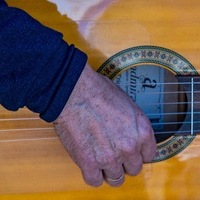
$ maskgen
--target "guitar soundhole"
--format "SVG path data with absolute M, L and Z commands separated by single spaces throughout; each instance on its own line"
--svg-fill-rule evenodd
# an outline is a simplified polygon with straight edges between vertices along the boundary
M 183 89 L 176 79 L 174 74 L 164 68 L 152 65 L 141 65 L 143 66 L 134 67 L 130 68 L 119 75 L 113 81 L 120 87 L 135 101 L 148 117 L 150 120 L 153 128 L 155 132 L 155 136 L 158 144 L 162 142 L 174 135 L 181 126 L 184 120 L 187 107 L 187 101 L 186 96 Z

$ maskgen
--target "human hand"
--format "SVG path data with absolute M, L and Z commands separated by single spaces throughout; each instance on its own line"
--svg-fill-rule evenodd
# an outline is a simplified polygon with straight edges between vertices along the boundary
M 156 144 L 153 131 L 149 121 L 137 106 L 126 94 L 107 78 L 95 72 L 87 65 L 83 71 L 65 107 L 60 115 L 54 123 L 57 134 L 74 161 L 81 169 L 85 182 L 93 186 L 98 186 L 102 184 L 104 180 L 111 186 L 119 186 L 125 181 L 125 174 L 136 175 L 141 171 L 143 163 L 150 162 L 154 157 L 156 150 Z

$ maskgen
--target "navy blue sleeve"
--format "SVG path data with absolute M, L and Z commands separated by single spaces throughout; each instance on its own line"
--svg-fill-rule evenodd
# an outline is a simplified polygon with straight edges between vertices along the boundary
M 27 107 L 34 112 L 40 113 L 40 117 L 46 121 L 51 122 L 55 120 L 58 117 L 67 101 L 78 79 L 87 61 L 87 55 L 72 45 L 68 45 L 63 39 L 62 34 L 44 26 L 30 16 L 25 12 L 19 9 L 10 7 L 7 6 L 4 1 L 0 0 L 0 102 L 6 109 L 15 111 L 23 107 Z

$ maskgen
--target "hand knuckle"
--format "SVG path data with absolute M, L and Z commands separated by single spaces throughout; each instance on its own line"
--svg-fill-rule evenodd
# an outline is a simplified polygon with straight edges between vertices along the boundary
M 140 129 L 139 133 L 140 131 L 140 136 L 143 141 L 148 141 L 152 139 L 154 137 L 152 137 L 154 133 L 154 132 L 151 126 L 147 125 L 149 126 L 145 125 L 147 126 L 141 126 Z
M 126 153 L 128 155 L 133 153 L 134 152 L 136 148 L 135 149 L 135 145 L 123 145 L 123 149 L 122 149 L 124 153 Z
M 116 159 L 115 153 L 112 151 L 107 150 L 107 151 L 104 152 L 98 155 L 96 159 L 98 164 L 102 167 L 105 168 L 107 166 L 108 166 L 112 165 L 113 161 L 114 163 Z
M 130 139 L 126 138 L 124 138 L 118 141 L 118 149 L 122 152 L 126 154 L 132 154 L 135 150 L 136 152 L 137 147 L 136 142 L 134 139 L 135 138 L 128 138 Z

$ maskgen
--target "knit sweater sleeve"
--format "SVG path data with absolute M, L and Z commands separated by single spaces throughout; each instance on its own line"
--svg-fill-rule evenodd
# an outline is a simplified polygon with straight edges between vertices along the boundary
M 4 1 L 0 0 L 0 102 L 6 109 L 15 111 L 23 107 L 27 107 L 34 112 L 40 113 L 40 117 L 46 121 L 51 122 L 55 120 L 58 117 L 67 101 L 78 79 L 87 61 L 87 55 L 72 45 L 68 45 L 63 39 L 62 34 L 44 26 L 30 16 L 25 12 L 19 9 L 7 6 Z

